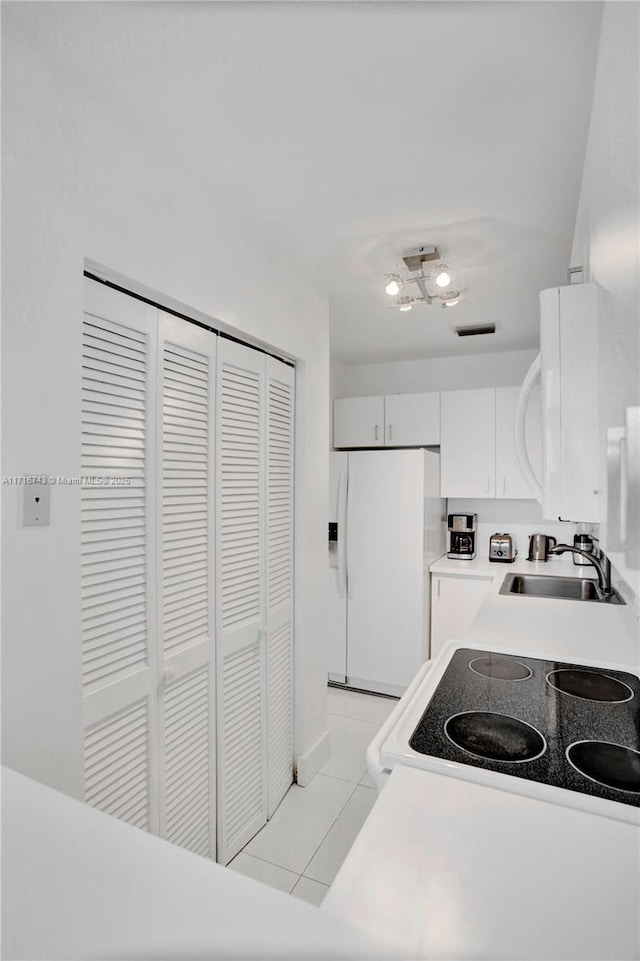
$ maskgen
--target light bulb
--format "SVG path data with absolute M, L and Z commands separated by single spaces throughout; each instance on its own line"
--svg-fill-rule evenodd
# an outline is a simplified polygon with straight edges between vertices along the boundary
M 450 307 L 454 306 L 459 303 L 460 297 L 460 293 L 458 290 L 447 295 L 441 295 L 442 302 L 441 307 Z
M 397 296 L 401 291 L 403 284 L 402 279 L 396 274 L 387 275 L 385 289 L 386 293 L 390 296 Z
M 403 312 L 411 310 L 413 306 L 413 298 L 406 296 L 399 298 L 398 303 L 399 310 Z
M 433 270 L 431 277 L 432 279 L 438 287 L 443 288 L 447 287 L 452 283 L 453 277 L 453 270 L 449 267 L 445 265 L 441 265 Z

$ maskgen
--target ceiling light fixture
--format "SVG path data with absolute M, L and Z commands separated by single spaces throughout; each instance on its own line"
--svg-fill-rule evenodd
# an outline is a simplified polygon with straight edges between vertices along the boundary
M 440 288 L 445 288 L 451 285 L 454 275 L 453 270 L 448 265 L 444 264 L 434 268 L 431 274 L 431 278 L 436 285 Z
M 385 279 L 386 280 L 385 291 L 389 296 L 398 296 L 404 285 L 404 280 L 397 274 L 393 273 L 387 275 Z
M 460 291 L 452 291 L 451 293 L 442 295 L 441 296 L 442 303 L 441 304 L 442 307 L 450 307 L 454 306 L 458 304 L 460 300 Z
M 412 309 L 415 301 L 415 299 L 406 295 L 398 298 L 397 305 L 400 311 L 404 312 L 408 311 Z
M 403 311 L 410 310 L 415 303 L 422 302 L 430 305 L 435 303 L 449 307 L 456 305 L 461 297 L 460 290 L 446 290 L 452 286 L 456 273 L 449 263 L 444 262 L 436 246 L 423 245 L 406 250 L 402 258 L 409 273 L 406 277 L 395 271 L 385 275 L 385 292 L 390 296 L 396 298 L 394 306 Z M 407 284 L 415 283 L 420 296 L 399 296 Z M 425 264 L 429 265 L 429 271 L 425 272 Z

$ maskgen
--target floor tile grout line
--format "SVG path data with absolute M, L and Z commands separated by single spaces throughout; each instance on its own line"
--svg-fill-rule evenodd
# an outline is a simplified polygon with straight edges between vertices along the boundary
M 283 867 L 275 862 L 246 851 L 247 850 L 243 849 L 238 854 L 245 853 L 249 857 L 270 865 L 271 866 L 287 872 L 294 875 L 300 872 L 294 871 L 290 868 Z M 230 865 L 227 865 L 228 868 Z
M 324 882 L 318 881 L 317 879 L 304 875 L 302 875 L 300 880 L 304 879 L 313 883 L 321 886 L 327 888 L 327 890 L 332 886 Z
M 330 711 L 327 711 L 327 716 L 347 721 L 355 721 L 362 724 L 369 724 L 373 726 L 383 725 L 386 719 L 381 721 L 357 717 L 353 717 L 346 715 L 334 713 Z
M 354 795 L 358 787 L 366 788 L 366 785 L 358 784 L 355 789 L 350 795 L 345 804 L 339 813 L 331 827 L 325 836 L 309 861 L 305 866 L 302 876 L 319 884 L 326 884 L 326 882 L 322 882 L 305 874 L 306 871 L 322 845 L 335 825 L 351 799 Z M 365 817 L 365 822 L 369 815 L 370 811 Z M 358 834 L 362 827 L 361 825 L 357 832 Z M 342 863 L 338 869 L 339 871 L 342 866 Z M 332 882 L 326 886 L 330 887 Z M 368 790 L 376 790 L 370 788 Z
M 316 848 L 313 854 L 303 869 L 303 877 L 306 870 L 322 845 L 330 832 L 335 825 L 338 819 L 346 807 L 349 801 L 357 789 L 358 785 L 354 785 L 352 790 L 329 828 Z M 343 782 L 347 784 L 352 782 Z
M 361 784 L 361 781 L 355 782 L 345 777 L 340 777 L 337 775 L 328 774 L 320 770 L 316 776 L 320 775 L 344 782 L 345 783 L 353 784 L 357 786 Z
M 339 810 L 327 831 L 315 849 L 308 862 L 306 862 L 304 870 L 309 866 L 315 855 L 337 821 L 350 799 L 359 786 L 366 787 L 358 783 L 349 782 L 338 778 L 334 778 L 330 775 L 324 775 L 325 777 L 329 777 L 334 780 L 338 780 L 342 783 L 347 784 L 352 788 L 342 806 Z M 246 853 L 250 856 L 276 867 L 294 874 L 298 873 L 298 872 L 272 861 L 268 861 L 266 858 L 262 858 L 252 853 L 246 851 L 246 847 L 237 853 Z M 304 877 L 304 871 L 299 874 Z M 261 830 L 264 830 L 265 824 Z M 316 777 L 320 775 L 320 771 Z M 309 880 L 315 880 L 310 878 L 309 878 Z M 324 882 L 316 882 L 320 883 Z

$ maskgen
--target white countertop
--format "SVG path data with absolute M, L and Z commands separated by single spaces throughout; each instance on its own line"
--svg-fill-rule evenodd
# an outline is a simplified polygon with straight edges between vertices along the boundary
M 521 650 L 535 656 L 548 656 L 561 660 L 615 667 L 624 667 L 637 673 L 640 663 L 640 638 L 637 606 L 631 604 L 619 605 L 517 595 L 502 595 L 498 592 L 507 573 L 523 573 L 572 577 L 595 578 L 595 568 L 572 565 L 570 554 L 552 557 L 548 562 L 531 562 L 520 556 L 511 564 L 499 564 L 479 556 L 470 561 L 460 561 L 443 557 L 430 566 L 431 573 L 493 578 L 487 595 L 469 629 L 458 640 L 489 648 L 497 647 Z
M 519 555 L 510 563 L 490 561 L 487 555 L 478 555 L 471 560 L 463 560 L 447 558 L 446 553 L 431 564 L 430 569 L 431 573 L 451 574 L 484 577 L 488 574 L 492 577 L 502 578 L 505 574 L 513 572 L 520 573 L 546 574 L 558 576 L 571 576 L 595 578 L 596 574 L 594 565 L 574 565 L 570 554 L 565 554 L 552 556 L 547 562 L 536 562 L 528 561 L 525 555 Z
M 367 932 L 393 942 L 387 957 L 443 959 L 593 959 L 619 961 L 640 957 L 640 832 L 632 825 L 444 776 L 397 765 L 322 904 L 323 912 L 360 924 Z
M 133 827 L 4 767 L 2 771 L 2 862 L 2 957 L 9 959 L 215 959 L 335 959 L 380 957 L 380 948 L 366 934 L 342 920 L 329 917 L 315 907 Z

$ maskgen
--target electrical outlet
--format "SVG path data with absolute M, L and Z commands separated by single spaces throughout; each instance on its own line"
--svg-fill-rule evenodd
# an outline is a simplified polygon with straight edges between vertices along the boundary
M 51 488 L 49 484 L 39 483 L 26 484 L 23 489 L 24 493 L 23 498 L 23 526 L 45 526 L 50 524 L 50 492 Z

